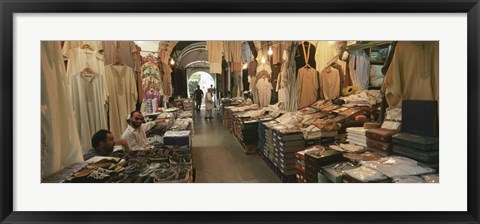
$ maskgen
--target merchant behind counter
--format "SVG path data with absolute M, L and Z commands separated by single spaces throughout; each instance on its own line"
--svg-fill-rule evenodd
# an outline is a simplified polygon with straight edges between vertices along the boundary
M 113 134 L 109 131 L 107 130 L 101 129 L 94 134 L 91 141 L 92 143 L 92 147 L 94 147 L 83 155 L 84 161 L 86 161 L 93 157 L 98 156 L 109 156 L 118 157 L 113 155 L 114 146 L 117 145 L 123 146 L 125 152 L 128 152 L 130 149 L 128 144 L 126 140 L 122 139 L 115 141 Z
M 126 129 L 122 135 L 122 138 L 126 140 L 131 150 L 143 150 L 147 149 L 148 145 L 148 141 L 145 133 L 156 125 L 164 121 L 161 120 L 157 120 L 144 123 L 144 117 L 140 111 L 132 111 L 129 117 L 129 125 Z
M 244 99 L 245 101 L 240 105 L 243 106 L 249 106 L 253 104 L 253 102 L 249 97 L 249 93 L 250 92 L 246 91 L 243 93 Z

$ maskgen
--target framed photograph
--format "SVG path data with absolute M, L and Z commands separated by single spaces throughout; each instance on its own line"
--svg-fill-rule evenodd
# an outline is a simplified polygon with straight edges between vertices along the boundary
M 478 0 L 391 1 L 351 0 L 334 2 L 321 0 L 305 1 L 189 1 L 176 1 L 157 0 L 137 2 L 133 1 L 8 1 L 0 0 L 1 14 L 1 106 L 1 164 L 0 223 L 213 223 L 416 223 L 480 223 L 479 194 L 478 112 L 479 86 L 479 19 L 480 7 Z M 336 41 L 344 43 L 347 49 L 362 46 L 367 49 L 370 63 L 380 68 L 387 62 L 394 41 L 428 41 L 438 43 L 439 87 L 438 113 L 439 117 L 439 181 L 433 184 L 379 183 L 356 184 L 352 183 L 301 184 L 261 181 L 240 172 L 229 172 L 238 175 L 235 180 L 249 179 L 248 184 L 237 181 L 211 182 L 186 184 L 170 183 L 122 183 L 52 183 L 44 180 L 41 144 L 43 136 L 42 123 L 43 101 L 42 88 L 58 85 L 57 81 L 42 78 L 46 46 L 51 42 L 94 41 L 134 41 L 137 45 L 143 42 L 187 42 L 194 45 L 201 41 L 244 41 L 248 48 L 248 42 L 257 42 L 278 41 Z M 202 82 L 202 70 L 193 67 L 185 70 L 191 82 L 183 77 L 171 76 L 186 83 L 185 98 L 195 94 L 194 88 L 201 85 L 205 92 L 215 91 L 208 86 L 228 77 L 220 76 Z M 169 63 L 174 66 L 183 55 L 175 55 Z M 135 123 L 136 116 L 133 112 L 126 120 Z M 169 102 L 174 108 L 179 102 L 172 98 Z M 331 107 L 340 114 L 350 111 Z M 255 172 L 255 167 L 248 167 L 247 172 Z M 379 43 L 372 45 L 361 45 L 371 41 Z M 118 58 L 114 64 L 124 66 Z M 228 142 L 212 138 L 212 142 Z M 153 68 L 148 74 L 156 74 Z M 52 100 L 50 104 L 63 102 Z M 215 147 L 231 147 L 226 144 Z M 90 135 L 85 144 L 90 144 Z M 413 128 L 419 125 L 410 123 Z

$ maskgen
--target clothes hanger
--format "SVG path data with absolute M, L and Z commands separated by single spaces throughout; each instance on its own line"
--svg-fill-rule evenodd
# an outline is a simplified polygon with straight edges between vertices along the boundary
M 120 59 L 116 59 L 118 60 L 112 65 L 119 65 L 123 66 L 123 62 L 122 64 Z
M 301 67 L 304 68 L 308 68 L 306 69 L 312 68 L 309 64 L 309 60 L 310 54 L 311 44 L 307 42 L 309 44 L 308 47 L 308 52 L 306 52 L 305 47 L 305 42 L 302 42 L 303 53 L 304 55 L 305 62 L 305 66 Z
M 81 74 L 88 77 L 92 77 L 94 76 L 94 72 L 91 68 L 87 66 L 88 67 L 86 67 L 79 73 Z
M 86 44 L 82 45 L 81 49 L 88 49 L 94 51 L 89 44 Z

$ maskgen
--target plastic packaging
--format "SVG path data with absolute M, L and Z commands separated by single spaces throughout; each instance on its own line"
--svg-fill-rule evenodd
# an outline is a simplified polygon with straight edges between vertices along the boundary
M 393 178 L 392 182 L 395 183 L 424 183 L 425 181 L 421 177 L 415 176 L 401 176 Z
M 377 170 L 382 173 L 391 178 L 395 177 L 404 176 L 412 176 L 433 173 L 436 171 L 432 169 L 420 166 L 417 163 L 417 161 L 404 157 L 396 156 L 392 156 L 390 157 L 386 157 L 381 159 L 377 161 L 363 161 L 360 163 L 364 166 Z
M 366 167 L 361 166 L 361 167 L 349 170 L 344 171 L 346 174 L 362 182 L 366 182 L 379 181 L 387 179 L 387 177 L 381 173 L 373 169 Z
M 439 183 L 439 174 L 430 174 L 426 175 L 423 175 L 422 177 L 426 183 Z

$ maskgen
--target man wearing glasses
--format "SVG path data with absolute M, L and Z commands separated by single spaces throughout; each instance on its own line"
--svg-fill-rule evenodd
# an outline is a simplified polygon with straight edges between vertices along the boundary
M 156 125 L 162 122 L 161 120 L 157 120 L 144 123 L 144 118 L 141 112 L 137 111 L 133 111 L 130 115 L 129 121 L 129 125 L 126 129 L 122 135 L 122 138 L 126 140 L 131 150 L 143 150 L 147 149 L 148 141 L 146 136 L 146 132 Z

